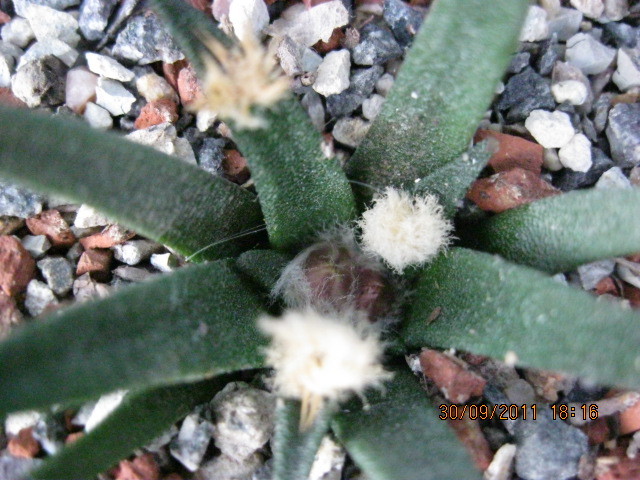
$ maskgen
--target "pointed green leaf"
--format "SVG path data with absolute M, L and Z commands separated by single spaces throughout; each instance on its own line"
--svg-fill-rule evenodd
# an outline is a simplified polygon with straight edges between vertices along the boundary
M 409 188 L 417 178 L 422 178 L 457 158 L 465 151 L 478 124 L 494 95 L 495 88 L 517 46 L 518 35 L 529 3 L 522 0 L 495 0 L 489 4 L 484 0 L 439 0 L 434 2 L 404 61 L 393 88 L 367 136 L 348 164 L 349 177 L 377 188 L 390 186 Z M 358 188 L 358 192 L 366 199 L 371 194 L 370 190 Z
M 248 276 L 253 281 L 266 293 L 270 292 L 279 278 L 282 271 L 287 265 L 291 261 L 291 257 L 285 254 L 271 250 L 252 250 L 243 253 L 237 259 L 236 266 L 243 274 Z
M 63 197 L 69 200 L 89 204 L 135 231 L 167 245 L 186 255 L 192 255 L 204 248 L 193 260 L 215 259 L 235 254 L 255 242 L 255 237 L 243 236 L 226 242 L 227 238 L 255 227 L 262 221 L 258 204 L 252 194 L 225 180 L 149 148 L 123 139 L 112 133 L 98 132 L 81 122 L 70 119 L 61 120 L 26 111 L 0 107 L 0 176 L 22 183 L 38 191 Z
M 160 16 L 179 45 L 184 53 L 190 60 L 197 71 L 202 75 L 205 67 L 202 58 L 210 53 L 204 47 L 202 40 L 205 36 L 211 36 L 224 45 L 229 46 L 233 43 L 232 39 L 219 29 L 214 23 L 213 18 L 206 16 L 183 0 L 152 0 L 151 5 Z
M 491 153 L 486 143 L 482 142 L 474 146 L 455 160 L 440 167 L 416 183 L 413 192 L 435 194 L 444 209 L 445 216 L 450 219 L 454 217 L 462 202 L 471 183 L 476 179 L 491 157 Z
M 593 190 L 577 191 L 537 201 L 505 212 L 463 229 L 460 234 L 466 244 L 492 253 L 496 253 L 510 260 L 554 273 L 574 269 L 580 265 L 601 259 L 630 254 L 640 251 L 640 223 L 636 221 L 635 214 L 640 208 L 640 189 L 612 190 Z
M 157 280 L 126 288 L 103 300 L 74 306 L 31 324 L 0 344 L 0 418 L 10 411 L 39 408 L 54 404 L 95 398 L 101 394 L 121 388 L 134 389 L 196 380 L 236 370 L 261 367 L 263 363 L 261 349 L 265 342 L 254 321 L 262 312 L 260 302 L 234 270 L 231 261 L 219 261 L 210 264 L 187 267 Z
M 273 445 L 273 480 L 296 480 L 308 478 L 316 454 L 323 437 L 329 429 L 329 423 L 334 409 L 329 405 L 321 409 L 311 426 L 304 430 L 300 430 L 301 403 L 296 400 L 278 400 L 276 412 L 276 424 Z
M 40 480 L 77 479 L 92 479 L 131 454 L 137 448 L 143 447 L 164 433 L 168 428 L 186 415 L 197 405 L 209 401 L 224 384 L 219 377 L 206 381 L 190 384 L 156 388 L 126 395 L 121 405 L 93 430 L 72 444 L 65 447 L 60 453 L 46 459 L 44 464 L 29 475 L 33 478 Z
M 333 423 L 333 428 L 338 438 L 345 446 L 356 463 L 370 480 L 438 480 L 442 479 L 455 480 L 480 479 L 480 473 L 473 465 L 469 456 L 445 421 L 438 418 L 438 412 L 433 407 L 415 379 L 407 371 L 397 371 L 393 380 L 385 385 L 385 392 L 368 395 L 368 408 L 358 407 L 358 402 L 353 402 L 341 413 L 337 414 Z
M 445 255 L 439 256 L 430 267 L 426 269 L 417 285 L 407 323 L 401 335 L 407 345 L 416 348 L 426 346 L 463 349 L 475 353 L 501 358 L 511 351 L 517 358 L 519 364 L 536 368 L 559 371 L 588 378 L 601 383 L 637 388 L 640 384 L 640 357 L 636 354 L 640 342 L 640 315 L 603 299 L 599 300 L 585 292 L 560 284 L 539 271 L 509 263 L 496 256 L 455 247 Z
M 271 243 L 275 248 L 289 249 L 302 245 L 319 233 L 339 223 L 346 223 L 355 217 L 355 205 L 352 191 L 345 175 L 336 159 L 326 159 L 320 149 L 322 139 L 296 99 L 287 98 L 265 113 L 266 127 L 254 130 L 234 130 L 234 139 L 248 161 L 264 214 Z

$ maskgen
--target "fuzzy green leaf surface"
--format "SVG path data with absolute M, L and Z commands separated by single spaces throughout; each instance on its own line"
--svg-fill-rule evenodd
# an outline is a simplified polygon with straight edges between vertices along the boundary
M 510 260 L 550 272 L 569 271 L 580 265 L 609 257 L 622 256 L 640 251 L 640 224 L 633 213 L 640 210 L 640 189 L 600 190 L 592 189 L 573 192 L 537 201 L 503 213 L 469 226 L 461 232 L 461 237 L 466 244 L 482 250 L 498 254 Z
M 491 152 L 485 142 L 473 146 L 469 151 L 463 154 L 453 161 L 438 168 L 417 182 L 413 190 L 417 193 L 435 194 L 443 207 L 445 216 L 452 220 L 472 182 L 476 179 L 491 157 Z
M 253 130 L 239 129 L 234 131 L 234 140 L 248 161 L 264 215 L 271 244 L 276 249 L 291 249 L 302 245 L 321 232 L 340 223 L 345 223 L 353 219 L 356 213 L 354 197 L 348 181 L 337 160 L 325 158 L 320 149 L 322 138 L 312 125 L 307 114 L 296 99 L 289 97 L 263 113 L 266 127 Z
M 334 418 L 333 429 L 356 463 L 371 480 L 439 480 L 445 478 L 451 480 L 468 480 L 481 478 L 479 471 L 475 468 L 468 454 L 445 421 L 438 418 L 438 412 L 430 403 L 425 392 L 421 388 L 417 379 L 404 370 L 398 370 L 393 380 L 385 384 L 385 392 L 367 395 L 368 409 L 361 408 L 359 401 L 353 401 Z
M 261 367 L 263 363 L 261 349 L 265 342 L 254 321 L 262 312 L 260 301 L 233 268 L 230 259 L 204 265 L 187 267 L 168 276 L 124 289 L 107 298 L 88 304 L 80 304 L 58 312 L 29 325 L 4 341 L 0 345 L 0 418 L 12 411 L 45 407 L 57 403 L 87 400 L 117 389 L 135 389 L 193 381 L 232 371 Z
M 509 352 L 513 352 L 522 366 L 559 371 L 593 380 L 599 383 L 636 388 L 640 385 L 640 363 L 636 350 L 640 342 L 640 314 L 603 299 L 599 299 L 585 292 L 561 284 L 545 274 L 527 267 L 512 264 L 495 255 L 454 247 L 446 254 L 441 255 L 423 273 L 417 285 L 408 319 L 401 336 L 408 346 L 418 348 L 425 346 L 462 349 L 479 354 L 502 358 Z
M 390 186 L 409 188 L 417 178 L 422 178 L 457 158 L 466 151 L 471 138 L 494 95 L 495 88 L 516 49 L 518 36 L 529 3 L 523 0 L 495 0 L 489 5 L 485 0 L 439 0 L 434 2 L 409 51 L 383 107 L 364 140 L 348 164 L 348 177 L 378 188 Z M 372 191 L 358 188 L 359 195 L 366 199 Z
M 286 399 L 279 400 L 276 410 L 276 421 L 273 445 L 273 480 L 296 480 L 308 478 L 314 459 L 323 437 L 329 429 L 329 421 L 334 410 L 331 405 L 322 408 L 313 422 L 308 428 L 301 430 L 300 426 L 301 408 L 301 402 L 297 400 Z
M 134 450 L 151 442 L 164 433 L 171 426 L 190 412 L 194 407 L 211 399 L 224 384 L 217 378 L 196 383 L 156 388 L 136 393 L 130 393 L 124 397 L 122 404 L 92 431 L 65 448 L 60 453 L 46 459 L 43 465 L 31 473 L 32 478 L 40 480 L 77 479 L 92 479 L 131 454 Z
M 96 131 L 84 123 L 70 119 L 57 119 L 31 112 L 0 107 L 0 177 L 21 183 L 37 191 L 62 197 L 75 202 L 88 204 L 139 233 L 169 246 L 186 255 L 194 255 L 193 261 L 220 258 L 238 253 L 256 242 L 255 237 L 246 236 L 227 241 L 227 238 L 261 224 L 262 218 L 255 196 L 232 183 L 147 147 L 127 141 L 112 133 Z M 199 254 L 193 254 L 211 245 Z
M 266 294 L 270 293 L 284 269 L 291 260 L 291 256 L 283 253 L 272 250 L 250 250 L 240 255 L 236 261 L 236 266 L 240 271 L 254 282 Z
M 172 35 L 199 74 L 203 74 L 205 69 L 204 57 L 211 54 L 202 42 L 210 36 L 225 46 L 231 46 L 234 41 L 218 28 L 211 17 L 207 18 L 204 14 L 184 1 L 168 0 L 152 0 L 151 5 L 164 21 Z

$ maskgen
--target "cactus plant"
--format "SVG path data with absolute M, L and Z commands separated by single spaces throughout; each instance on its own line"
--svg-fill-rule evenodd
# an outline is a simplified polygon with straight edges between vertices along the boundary
M 104 423 L 30 474 L 35 478 L 90 478 L 151 440 L 196 405 L 212 397 L 229 373 L 275 366 L 280 395 L 273 446 L 275 480 L 306 478 L 322 436 L 331 429 L 369 479 L 379 480 L 427 478 L 473 478 L 478 472 L 403 363 L 403 356 L 425 347 L 459 349 L 500 358 L 512 353 L 518 365 L 560 371 L 623 387 L 638 387 L 638 363 L 632 354 L 640 339 L 640 316 L 553 281 L 549 275 L 593 260 L 640 251 L 640 230 L 621 212 L 640 206 L 640 192 L 579 192 L 541 201 L 474 223 L 460 222 L 452 240 L 448 237 L 458 204 L 491 155 L 485 143 L 466 149 L 513 51 L 527 3 L 509 0 L 453 0 L 436 1 L 409 51 L 383 110 L 343 171 L 336 160 L 322 157 L 320 136 L 252 40 L 229 38 L 185 2 L 157 0 L 153 3 L 200 74 L 210 100 L 225 101 L 235 94 L 238 103 L 220 108 L 249 164 L 258 195 L 157 152 L 74 122 L 0 108 L 0 175 L 42 191 L 90 204 L 133 230 L 171 247 L 195 264 L 158 279 L 122 290 L 105 299 L 61 309 L 19 330 L 0 344 L 0 418 L 17 411 L 79 404 L 120 388 L 134 391 Z M 290 386 L 300 372 L 280 373 L 310 349 L 326 364 L 330 354 L 311 344 L 326 326 L 333 345 L 357 345 L 343 348 L 338 389 L 313 376 L 314 385 Z M 236 79 L 219 77 L 243 72 L 234 62 L 259 62 L 265 78 L 256 84 L 269 90 L 265 98 L 234 89 Z M 391 243 L 419 234 L 414 246 L 377 245 L 386 228 L 394 228 Z M 265 313 L 280 314 L 288 308 L 309 309 L 306 316 L 289 311 L 282 320 L 266 319 Z M 297 349 L 289 356 L 282 354 L 278 343 Z M 436 216 L 423 221 L 411 215 L 425 213 Z M 298 370 L 316 376 L 313 366 Z

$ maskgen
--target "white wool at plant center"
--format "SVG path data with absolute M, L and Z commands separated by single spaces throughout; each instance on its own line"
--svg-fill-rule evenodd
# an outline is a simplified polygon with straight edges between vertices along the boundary
M 408 266 L 422 264 L 432 259 L 445 246 L 449 244 L 452 225 L 444 216 L 443 209 L 434 195 L 420 195 L 412 196 L 406 192 L 388 187 L 383 194 L 374 199 L 373 207 L 364 212 L 358 224 L 362 231 L 361 242 L 364 251 L 378 255 L 392 268 L 400 274 Z
M 352 325 L 348 319 L 341 319 L 324 316 L 312 310 L 300 311 L 290 310 L 279 319 L 264 317 L 259 320 L 260 328 L 272 338 L 271 344 L 266 351 L 266 362 L 275 369 L 275 385 L 279 394 L 285 397 L 296 398 L 302 400 L 301 419 L 301 428 L 309 427 L 325 401 L 342 399 L 351 393 L 361 393 L 369 386 L 379 386 L 383 380 L 390 378 L 391 374 L 385 371 L 379 361 L 384 350 L 374 329 Z

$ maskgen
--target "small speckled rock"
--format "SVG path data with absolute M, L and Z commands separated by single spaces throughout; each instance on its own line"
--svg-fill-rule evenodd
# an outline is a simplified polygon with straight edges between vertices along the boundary
M 613 167 L 603 173 L 595 184 L 595 188 L 600 189 L 621 189 L 632 188 L 632 185 L 629 179 L 624 174 L 622 170 L 618 167 Z
M 370 22 L 361 31 L 360 43 L 352 51 L 354 63 L 367 66 L 384 63 L 392 59 L 400 57 L 403 52 L 402 48 L 395 39 L 392 33 L 387 29 Z
M 152 72 L 139 76 L 136 80 L 136 88 L 138 92 L 147 102 L 151 102 L 166 98 L 177 101 L 178 97 L 176 93 L 169 83 L 162 77 Z
M 619 103 L 612 108 L 609 112 L 606 133 L 611 149 L 612 158 L 617 165 L 622 168 L 627 168 L 640 164 L 640 103 Z
M 594 290 L 599 282 L 613 273 L 615 266 L 615 260 L 606 259 L 600 261 L 594 262 L 580 266 L 577 269 L 582 287 L 586 290 Z
M 423 20 L 423 13 L 404 2 L 400 0 L 384 0 L 383 11 L 383 17 L 391 29 L 395 37 L 402 46 L 408 46 L 411 42 L 414 36 L 418 30 Z
M 36 38 L 39 41 L 47 41 L 51 39 L 57 39 L 72 47 L 76 46 L 80 40 L 80 36 L 77 32 L 79 26 L 78 22 L 74 16 L 66 12 L 59 11 L 44 5 L 39 5 L 32 3 L 26 3 L 23 16 L 28 20 Z
M 48 56 L 42 59 L 30 62 L 19 68 L 11 81 L 11 87 L 15 96 L 26 103 L 29 107 L 33 108 L 42 105 L 52 106 L 63 103 L 65 98 L 65 90 L 66 68 L 64 64 L 57 58 L 52 56 Z
M 340 480 L 346 456 L 345 450 L 328 436 L 324 436 L 315 457 L 309 476 L 309 480 Z
M 23 187 L 0 181 L 0 216 L 13 216 L 22 218 L 26 218 L 37 214 L 42 211 L 42 207 L 43 197 L 32 192 Z
M 253 388 L 244 383 L 231 383 L 215 396 L 212 402 L 213 410 L 216 418 L 213 436 L 215 444 L 222 452 L 238 461 L 243 460 L 265 445 L 269 440 L 273 432 L 275 399 L 273 395 L 265 391 Z
M 26 296 L 25 305 L 30 315 L 35 317 L 43 313 L 48 308 L 56 305 L 59 303 L 52 290 L 44 283 L 35 279 L 28 283 Z
M 366 135 L 371 124 L 363 119 L 356 117 L 346 117 L 338 120 L 334 126 L 333 135 L 335 140 L 348 146 L 355 148 L 360 144 Z
M 67 67 L 71 67 L 75 62 L 79 54 L 78 51 L 65 43 L 57 39 L 49 39 L 42 42 L 36 42 L 29 47 L 25 53 L 20 59 L 17 66 L 17 70 L 18 70 L 28 63 L 40 60 L 50 56 L 54 56 L 63 62 Z
M 198 414 L 191 414 L 184 419 L 178 435 L 170 444 L 170 454 L 192 472 L 198 469 L 208 447 L 214 428 L 212 424 L 205 420 L 201 420 Z
M 21 240 L 24 247 L 30 254 L 34 258 L 40 258 L 48 251 L 51 246 L 51 244 L 45 235 L 25 235 Z
M 146 14 L 134 16 L 128 21 L 126 26 L 118 35 L 112 51 L 115 56 L 136 62 L 142 65 L 160 61 L 167 63 L 173 63 L 184 58 L 183 54 L 178 48 L 173 39 L 163 24 L 154 13 L 147 12 Z
M 384 103 L 385 98 L 378 94 L 374 94 L 369 98 L 365 100 L 362 105 L 363 115 L 365 118 L 371 121 L 375 119 L 380 112 Z
M 60 295 L 64 295 L 71 290 L 74 278 L 74 270 L 69 261 L 61 257 L 48 257 L 39 261 L 37 265 L 48 285 L 55 294 Z
M 62 11 L 70 7 L 78 5 L 80 2 L 80 0 L 13 0 L 13 4 L 15 9 L 16 14 L 22 17 L 26 17 L 26 13 L 27 9 L 30 4 L 39 5 L 45 5 L 58 11 Z
M 114 8 L 119 0 L 83 0 L 80 8 L 80 12 L 78 20 L 80 29 L 86 39 L 93 41 L 98 40 L 103 37 L 110 16 Z
M 510 122 L 523 121 L 533 110 L 540 109 L 554 109 L 556 105 L 550 89 L 550 80 L 541 76 L 534 71 L 531 67 L 527 67 L 521 72 L 511 77 L 505 86 L 505 90 L 501 95 L 496 105 L 498 109 L 503 111 L 507 110 L 507 120 Z

